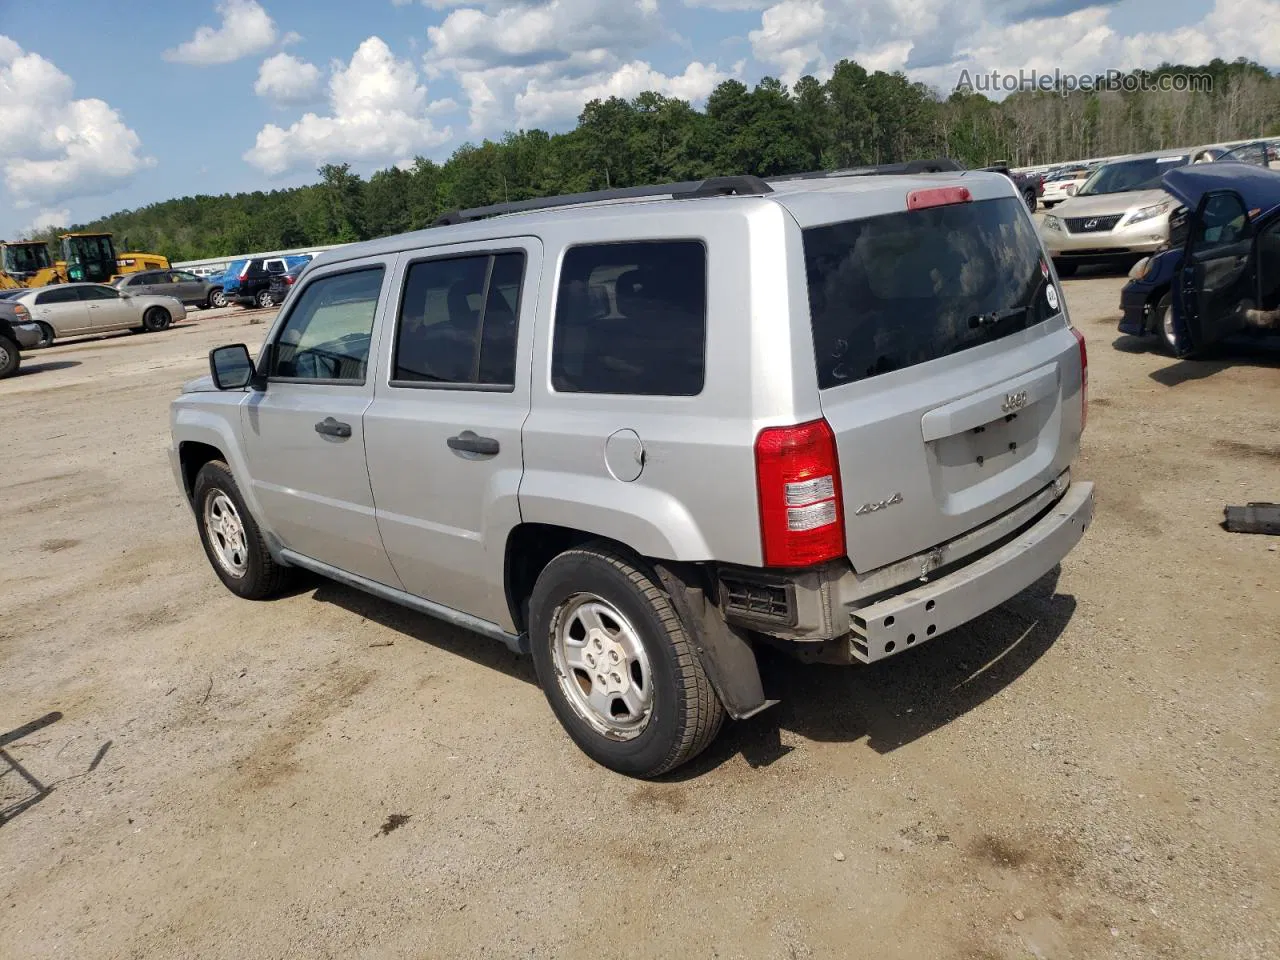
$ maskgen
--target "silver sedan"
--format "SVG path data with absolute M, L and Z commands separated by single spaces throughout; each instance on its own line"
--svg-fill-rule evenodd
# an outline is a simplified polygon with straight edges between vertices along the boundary
M 67 283 L 32 289 L 14 299 L 27 307 L 33 321 L 40 325 L 45 335 L 45 346 L 56 338 L 102 333 L 128 329 L 151 332 L 167 329 L 173 322 L 185 319 L 187 310 L 181 301 L 172 297 L 152 295 L 133 295 L 103 284 L 87 283 Z

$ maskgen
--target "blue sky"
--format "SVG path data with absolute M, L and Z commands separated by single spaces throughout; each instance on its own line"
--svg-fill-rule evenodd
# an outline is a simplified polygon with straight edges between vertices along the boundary
M 1244 56 L 1273 64 L 1280 34 L 1280 0 L 1126 0 L 1092 5 L 1085 0 L 369 0 L 344 4 L 292 0 L 133 0 L 127 8 L 83 0 L 62 0 L 52 8 L 20 0 L 0 0 L 0 236 L 14 236 L 33 226 L 62 225 L 176 196 L 274 188 L 312 181 L 318 163 L 351 161 L 362 174 L 422 154 L 442 161 L 458 144 L 520 127 L 567 129 L 587 98 L 654 89 L 701 104 L 714 85 L 732 76 L 750 84 L 767 74 L 790 81 L 807 72 L 822 77 L 844 56 L 879 69 L 904 69 L 915 79 L 949 90 L 962 71 L 1052 69 L 1080 72 Z

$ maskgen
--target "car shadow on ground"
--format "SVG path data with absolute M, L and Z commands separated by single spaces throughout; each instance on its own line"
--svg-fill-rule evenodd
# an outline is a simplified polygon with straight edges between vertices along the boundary
M 537 685 L 531 658 L 518 656 L 502 643 L 335 582 L 322 580 L 318 577 L 307 585 L 314 588 L 313 599 L 334 605 L 405 636 L 469 660 L 485 668 L 498 670 L 513 678 Z
M 1060 569 L 1056 568 L 1006 604 L 924 646 L 871 666 L 806 665 L 763 647 L 758 655 L 767 695 L 781 702 L 750 720 L 728 724 L 708 751 L 663 779 L 675 781 L 697 778 L 740 754 L 753 767 L 767 766 L 790 751 L 782 742 L 783 730 L 826 743 L 864 740 L 874 751 L 885 754 L 930 734 L 990 699 L 1027 671 L 1050 649 L 1075 613 L 1075 598 L 1055 593 Z M 531 658 L 517 656 L 502 644 L 336 583 L 311 582 L 314 600 L 327 602 L 403 635 L 534 685 L 538 684 Z
M 32 362 L 25 359 L 14 376 L 17 377 L 72 368 L 82 365 L 82 361 L 61 360 L 61 361 L 54 360 L 42 362 Z
M 814 741 L 851 743 L 862 739 L 873 750 L 884 755 L 928 735 L 989 700 L 1024 674 L 1052 647 L 1076 611 L 1075 598 L 1055 593 L 1060 570 L 1055 569 L 1009 602 L 926 645 L 874 665 L 845 667 L 802 664 L 779 654 L 765 653 L 760 660 L 767 695 L 781 703 L 748 721 L 730 724 L 706 753 L 669 775 L 671 780 L 693 779 L 740 754 L 753 766 L 767 766 L 791 751 L 781 740 L 784 730 Z
M 1280 348 L 1261 343 L 1256 347 L 1223 346 L 1204 358 L 1189 358 L 1176 361 L 1149 374 L 1150 379 L 1166 387 L 1172 388 L 1184 383 L 1206 379 L 1233 367 L 1246 366 L 1269 368 L 1280 368 Z

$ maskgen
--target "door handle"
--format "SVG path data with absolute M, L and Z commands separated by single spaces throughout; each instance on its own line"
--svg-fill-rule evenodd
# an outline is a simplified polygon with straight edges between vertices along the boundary
M 456 436 L 448 438 L 447 443 L 450 449 L 457 451 L 487 456 L 493 456 L 498 454 L 500 449 L 499 441 L 492 438 L 479 436 L 472 431 L 467 430 Z
M 337 421 L 332 417 L 327 417 L 326 419 L 315 424 L 315 431 L 321 435 L 339 438 L 350 438 L 352 435 L 352 429 L 349 424 Z

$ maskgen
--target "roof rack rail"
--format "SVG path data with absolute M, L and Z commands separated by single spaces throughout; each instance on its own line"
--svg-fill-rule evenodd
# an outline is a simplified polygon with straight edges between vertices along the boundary
M 939 158 L 830 170 L 823 170 L 794 174 L 781 175 L 767 178 L 766 182 L 771 183 L 797 180 L 882 175 L 910 175 L 926 173 L 953 172 L 961 172 L 967 169 L 953 159 L 943 157 Z
M 531 199 L 468 209 L 448 211 L 435 220 L 431 226 L 436 227 L 472 222 L 490 217 L 599 202 L 657 197 L 670 197 L 674 199 L 690 199 L 734 195 L 761 195 L 773 192 L 765 181 L 755 176 L 727 176 L 695 181 L 621 188 Z

